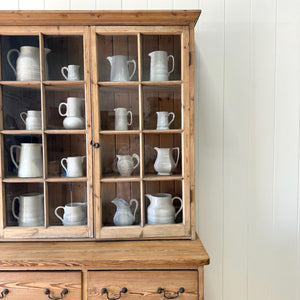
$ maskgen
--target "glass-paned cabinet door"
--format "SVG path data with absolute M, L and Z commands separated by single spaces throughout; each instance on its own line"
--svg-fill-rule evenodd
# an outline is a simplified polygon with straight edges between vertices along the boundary
M 61 238 L 93 238 L 93 227 L 92 170 L 88 166 L 92 166 L 91 133 L 91 116 L 89 62 L 90 41 L 88 28 L 80 27 L 30 27 L 13 27 L 1 29 L 0 44 L 1 56 L 0 101 L 1 105 L 0 130 L 1 155 L 0 159 L 1 173 L 1 212 L 0 227 L 4 238 L 10 239 Z
M 95 168 L 94 179 L 95 193 L 100 194 L 97 198 L 95 228 L 97 239 L 106 239 L 173 237 L 188 238 L 191 233 L 191 208 L 190 199 L 191 183 L 190 178 L 191 158 L 190 131 L 192 127 L 189 112 L 189 32 L 187 27 L 158 27 L 152 26 L 102 27 L 92 27 L 91 43 L 96 46 L 91 49 L 93 84 L 93 115 L 94 140 L 100 145 L 95 151 Z

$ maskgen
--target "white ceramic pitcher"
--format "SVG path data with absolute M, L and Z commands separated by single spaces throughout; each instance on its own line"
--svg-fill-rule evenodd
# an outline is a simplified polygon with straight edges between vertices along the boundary
M 135 219 L 136 212 L 138 207 L 138 201 L 135 199 L 131 199 L 129 203 L 123 199 L 121 198 L 116 198 L 111 202 L 116 205 L 117 209 L 113 219 L 114 224 L 117 226 L 122 226 L 131 225 L 134 223 Z M 135 208 L 133 213 L 132 214 L 131 208 L 133 204 L 134 202 L 135 204 Z
M 20 115 L 21 120 L 23 121 L 26 127 L 26 130 L 42 130 L 42 124 L 41 115 L 41 111 L 29 110 L 26 112 L 21 112 Z
M 42 144 L 32 143 L 21 143 L 21 146 L 17 145 L 12 145 L 10 148 L 10 154 L 12 161 L 18 170 L 18 177 L 43 177 L 43 172 L 42 149 Z M 20 156 L 19 165 L 15 160 L 13 152 L 14 149 L 20 149 Z
M 81 129 L 85 128 L 84 119 L 82 115 L 81 109 L 82 103 L 85 99 L 84 98 L 72 97 L 68 97 L 67 99 L 67 103 L 63 102 L 59 104 L 58 111 L 61 116 L 65 116 L 67 117 L 63 120 L 63 124 L 64 128 L 69 129 Z M 66 112 L 62 112 L 62 107 L 65 106 L 66 110 Z
M 171 125 L 175 118 L 175 114 L 172 112 L 162 111 L 158 111 L 160 112 L 156 112 L 157 116 L 157 130 L 165 130 L 169 129 L 170 124 Z M 169 116 L 171 116 L 172 117 L 170 121 L 169 120 Z
M 169 80 L 169 76 L 174 70 L 175 63 L 174 56 L 172 55 L 168 55 L 166 51 L 162 51 L 161 50 L 157 51 L 154 51 L 148 54 L 151 58 L 150 69 L 150 81 L 167 81 Z M 168 63 L 169 59 L 172 59 L 172 67 L 170 71 L 168 71 Z
M 127 110 L 126 108 L 116 108 L 114 109 L 115 115 L 115 130 L 124 131 L 124 130 L 128 130 L 128 126 L 131 126 L 132 124 L 132 112 Z M 128 115 L 129 117 L 129 122 L 128 119 Z
M 75 81 L 80 80 L 80 66 L 78 65 L 68 65 L 67 67 L 65 66 L 61 68 L 61 73 L 64 78 L 68 81 Z M 64 73 L 67 72 L 67 74 Z
M 178 163 L 179 159 L 180 151 L 179 147 L 169 148 L 162 148 L 154 147 L 154 148 L 157 152 L 157 157 L 154 166 L 155 171 L 158 172 L 158 175 L 171 175 L 173 170 L 175 169 Z M 175 149 L 177 151 L 177 155 L 176 162 L 174 160 L 172 153 Z
M 85 156 L 75 156 L 73 157 L 62 158 L 61 161 L 61 165 L 66 172 L 66 176 L 69 177 L 82 177 L 83 175 L 83 164 Z M 66 165 L 65 167 L 64 163 L 65 161 Z
M 117 165 L 118 170 L 121 176 L 129 176 L 132 174 L 133 170 L 137 168 L 140 162 L 139 157 L 137 154 L 133 154 L 132 156 L 128 155 L 118 155 L 116 156 L 118 160 Z M 134 163 L 134 158 L 136 161 L 135 165 Z
M 117 81 L 130 81 L 134 75 L 136 71 L 136 62 L 134 59 L 130 60 L 128 60 L 126 56 L 121 55 L 117 55 L 115 56 L 111 56 L 107 57 L 107 59 L 110 63 L 111 66 L 110 81 L 116 82 Z M 133 65 L 133 70 L 131 74 L 129 76 L 129 71 L 128 66 L 131 62 Z
M 20 47 L 20 51 L 16 49 L 12 49 L 8 51 L 7 56 L 7 60 L 14 73 L 16 76 L 16 80 L 21 81 L 40 81 L 40 56 L 38 47 L 27 46 Z M 48 79 L 48 66 L 46 58 L 47 54 L 51 52 L 51 50 L 47 48 L 44 48 L 45 63 L 44 64 L 44 79 Z M 18 52 L 18 57 L 16 63 L 16 67 L 15 69 L 10 60 L 10 56 L 12 52 Z
M 15 197 L 12 202 L 12 212 L 13 216 L 17 219 L 19 226 L 44 226 L 44 195 L 36 193 L 28 193 Z M 18 200 L 19 204 L 19 213 L 17 216 L 15 207 Z
M 152 195 L 148 194 L 144 195 L 150 200 L 150 204 L 147 209 L 147 214 L 148 224 L 174 224 L 177 216 L 180 212 L 181 211 L 183 206 L 182 203 L 182 199 L 179 197 L 173 197 L 172 199 L 172 195 L 167 193 L 157 193 Z M 176 198 L 177 199 L 181 202 L 181 206 L 175 214 L 175 207 L 173 206 L 173 202 Z
M 72 203 L 67 204 L 64 206 L 58 206 L 55 210 L 54 212 L 57 218 L 66 226 L 75 226 L 86 225 L 87 223 L 87 204 L 83 202 L 74 202 Z M 63 218 L 58 214 L 58 210 L 59 210 L 62 209 L 64 210 Z

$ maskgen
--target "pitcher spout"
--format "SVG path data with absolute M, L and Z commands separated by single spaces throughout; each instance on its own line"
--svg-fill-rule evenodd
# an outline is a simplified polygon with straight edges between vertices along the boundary
M 106 58 L 110 63 L 111 65 L 112 63 L 112 58 L 113 57 L 109 56 Z

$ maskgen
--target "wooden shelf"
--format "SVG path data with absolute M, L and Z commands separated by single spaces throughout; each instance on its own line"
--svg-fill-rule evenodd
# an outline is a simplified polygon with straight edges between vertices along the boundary
M 168 134 L 181 133 L 184 131 L 181 129 L 172 129 L 164 130 L 150 129 L 146 129 L 148 130 L 143 130 L 143 133 L 150 134 Z
M 124 131 L 108 130 L 104 130 L 100 131 L 100 134 L 105 135 L 114 135 L 125 134 L 125 135 L 138 134 L 142 132 L 139 130 L 128 130 Z
M 39 81 L 0 81 L 1 86 L 2 85 L 16 87 L 40 88 L 40 86 L 41 82 Z
M 182 180 L 183 178 L 181 174 L 177 175 L 178 174 L 172 175 L 162 175 L 148 174 L 150 175 L 145 175 L 143 178 L 144 181 L 167 181 Z
M 6 177 L 8 178 L 3 178 L 2 181 L 6 183 L 40 183 L 44 182 L 44 179 L 42 177 L 34 178 L 29 178 L 13 177 Z
M 1 132 L 2 134 L 11 135 L 40 135 L 44 132 L 41 130 L 2 130 Z
M 106 81 L 102 81 L 97 83 L 99 84 L 97 85 L 105 87 L 107 86 L 108 87 L 120 87 L 118 86 L 124 87 L 128 86 L 129 87 L 136 86 L 136 87 L 138 86 L 140 82 L 138 81 L 115 82 Z
M 87 180 L 87 178 L 85 177 L 50 177 L 46 179 L 46 182 L 86 182 Z
M 137 176 L 123 176 L 125 177 L 117 176 L 109 176 L 105 177 L 102 177 L 100 181 L 104 183 L 123 182 L 137 182 L 141 181 L 141 178 Z
M 51 135 L 58 134 L 64 134 L 68 135 L 77 134 L 85 134 L 87 133 L 85 129 L 69 129 L 71 130 L 67 129 L 49 129 L 51 130 L 46 130 L 44 131 L 45 133 L 50 135 L 53 134 Z

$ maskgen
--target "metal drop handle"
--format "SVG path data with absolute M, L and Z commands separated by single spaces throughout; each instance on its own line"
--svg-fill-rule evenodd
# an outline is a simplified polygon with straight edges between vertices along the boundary
M 1 293 L 0 299 L 3 299 L 9 292 L 9 290 L 8 289 L 4 289 Z
M 180 287 L 175 295 L 166 295 L 165 290 L 163 288 L 160 287 L 157 289 L 157 293 L 162 294 L 160 293 L 164 293 L 164 298 L 169 299 L 175 299 L 179 297 L 180 293 L 184 293 L 185 289 L 182 287 Z
M 45 289 L 44 292 L 44 294 L 48 295 L 48 298 L 52 300 L 57 300 L 61 299 L 68 293 L 68 289 L 64 288 L 66 289 L 63 289 L 60 295 L 60 297 L 53 297 L 50 295 L 50 291 L 49 289 Z
M 123 287 L 119 293 L 119 297 L 115 298 L 110 298 L 108 294 L 108 290 L 106 288 L 102 288 L 101 291 L 102 294 L 106 294 L 107 298 L 107 299 L 112 300 L 117 300 L 121 298 L 123 292 L 125 294 L 127 292 L 127 288 L 125 287 Z

